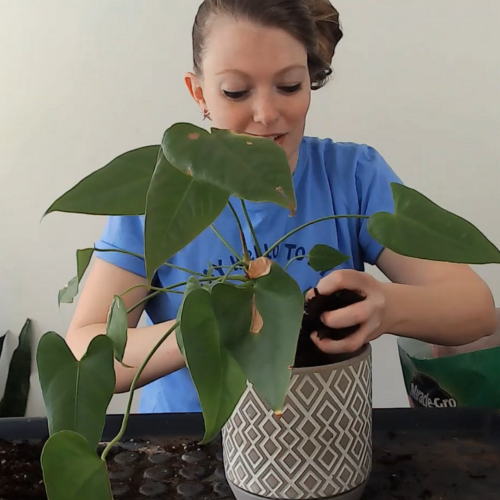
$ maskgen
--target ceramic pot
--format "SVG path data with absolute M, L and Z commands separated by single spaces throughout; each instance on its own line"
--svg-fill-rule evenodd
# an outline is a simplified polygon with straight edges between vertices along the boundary
M 355 357 L 336 364 L 312 368 L 294 369 L 282 417 L 278 418 L 258 396 L 250 384 L 222 431 L 226 476 L 237 500 L 265 499 L 317 499 L 358 500 L 363 494 L 372 466 L 372 352 L 369 343 Z

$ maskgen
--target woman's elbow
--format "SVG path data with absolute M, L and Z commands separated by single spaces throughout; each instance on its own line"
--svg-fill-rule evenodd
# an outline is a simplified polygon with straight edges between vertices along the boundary
M 488 337 L 494 334 L 498 327 L 498 320 L 499 322 L 498 311 L 496 310 L 495 301 L 491 289 L 482 279 L 480 279 L 475 292 L 471 289 L 470 294 L 474 293 L 476 299 L 473 317 L 478 338 Z M 471 296 L 469 295 L 469 301 Z

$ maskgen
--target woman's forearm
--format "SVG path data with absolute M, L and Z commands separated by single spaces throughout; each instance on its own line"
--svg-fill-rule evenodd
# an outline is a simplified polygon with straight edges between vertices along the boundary
M 116 385 L 115 393 L 127 392 L 140 366 L 156 345 L 175 323 L 175 321 L 168 321 L 157 325 L 139 328 L 128 328 L 128 338 L 123 363 L 133 368 L 127 368 L 115 360 Z M 179 352 L 174 331 L 163 343 L 148 363 L 139 380 L 136 388 L 143 386 L 157 379 L 181 369 L 185 366 L 184 356 Z M 89 344 L 96 336 L 105 334 L 106 324 L 96 324 L 80 328 L 68 333 L 66 340 L 76 358 L 80 359 L 85 353 Z
M 480 280 L 474 282 L 457 280 L 449 280 L 443 283 L 428 285 L 404 285 L 392 283 L 384 283 L 386 302 L 386 311 L 385 332 L 405 337 L 412 337 L 433 344 L 455 346 L 467 344 L 494 333 L 496 326 L 495 304 L 490 290 L 484 282 Z

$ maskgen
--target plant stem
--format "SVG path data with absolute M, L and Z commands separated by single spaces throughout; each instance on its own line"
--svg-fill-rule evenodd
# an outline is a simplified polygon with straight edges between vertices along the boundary
M 236 268 L 244 263 L 240 261 L 241 262 L 237 262 L 232 266 L 231 266 L 227 274 L 222 278 L 221 283 L 225 283 L 228 279 L 232 278 L 231 274 Z
M 314 220 L 304 224 L 293 230 L 288 233 L 288 234 L 281 238 L 275 243 L 265 252 L 263 256 L 266 257 L 277 247 L 287 239 L 299 231 L 307 227 L 319 222 L 343 218 L 362 219 L 369 219 L 369 216 L 355 215 L 340 215 L 336 216 L 330 216 Z
M 145 257 L 142 255 L 127 251 L 120 249 L 101 249 L 95 248 L 94 251 L 104 253 L 108 252 L 112 252 L 124 254 L 128 255 L 145 260 Z M 205 275 L 201 273 L 192 270 L 177 266 L 166 261 L 163 265 L 192 275 L 204 277 Z
M 245 202 L 242 198 L 241 203 L 242 207 L 245 217 L 250 229 L 255 246 L 257 251 L 258 257 L 262 257 L 262 253 L 255 231 L 253 225 L 249 216 Z
M 118 443 L 125 433 L 133 399 L 136 384 L 145 368 L 153 356 L 170 334 L 179 326 L 180 322 L 176 322 L 160 340 L 149 354 L 141 365 L 133 379 L 130 389 L 130 393 L 121 428 L 118 434 L 106 447 L 103 452 L 101 457 L 104 462 L 107 455 L 112 448 Z
M 128 310 L 127 313 L 128 314 L 143 304 L 161 293 L 172 293 L 183 294 L 183 292 L 177 292 L 173 290 L 187 284 L 187 280 L 170 286 L 165 288 L 158 288 L 154 289 L 155 291 L 142 299 Z M 238 276 L 234 275 L 232 276 L 227 276 L 226 279 L 228 280 L 245 282 L 249 279 L 244 276 Z M 198 278 L 198 282 L 203 282 L 218 281 L 212 277 L 211 277 Z
M 217 230 L 213 224 L 210 227 L 216 235 L 222 242 L 238 260 L 241 260 L 241 256 L 234 249 L 224 238 Z
M 248 264 L 250 260 L 247 244 L 243 230 L 241 222 L 231 202 L 227 202 L 232 212 L 237 223 L 240 235 L 240 239 L 242 244 L 243 253 L 244 257 L 244 261 L 247 265 Z
M 297 256 L 291 259 L 290 260 L 287 264 L 284 269 L 286 271 L 292 262 L 296 260 L 302 259 L 306 259 L 310 258 L 310 255 L 305 255 L 303 256 Z

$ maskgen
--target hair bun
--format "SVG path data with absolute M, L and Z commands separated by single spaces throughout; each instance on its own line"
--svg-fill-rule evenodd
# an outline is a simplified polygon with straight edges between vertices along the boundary
M 340 24 L 339 17 L 339 13 L 329 0 L 305 0 L 316 26 L 317 32 L 317 49 L 312 61 L 318 70 L 313 75 L 313 86 L 319 88 L 323 86 L 328 78 L 332 73 L 331 66 L 337 45 L 343 37 L 343 33 Z

